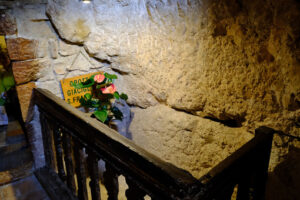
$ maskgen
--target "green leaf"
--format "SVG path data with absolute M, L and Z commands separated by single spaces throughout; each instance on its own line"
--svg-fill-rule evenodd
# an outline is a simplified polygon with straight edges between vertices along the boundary
M 93 78 L 92 77 L 87 80 L 87 81 L 80 83 L 77 84 L 73 82 L 72 85 L 74 88 L 78 89 L 91 87 L 94 83 L 95 82 Z
M 0 106 L 3 106 L 5 104 L 5 100 L 2 98 L 0 98 Z
M 125 94 L 123 92 L 120 96 L 120 98 L 126 101 L 128 98 L 129 97 Z
M 97 119 L 104 123 L 106 121 L 108 114 L 106 110 L 102 110 L 100 111 L 96 111 L 93 113 Z
M 11 87 L 15 85 L 15 82 L 12 74 L 5 74 L 3 77 L 2 83 L 6 91 L 8 91 Z
M 81 105 L 82 106 L 87 108 L 92 106 L 90 104 L 89 102 L 90 101 L 88 101 L 83 97 L 81 97 L 79 101 Z
M 108 79 L 117 79 L 118 78 L 117 75 L 114 74 L 104 73 L 104 76 Z
M 120 98 L 120 96 L 118 92 L 116 92 L 115 91 L 114 96 L 118 101 Z
M 96 104 L 92 104 L 93 109 L 94 108 L 97 108 L 101 105 L 97 103 Z
M 90 107 L 97 108 L 100 106 L 100 103 L 98 99 L 92 99 L 94 100 L 89 100 L 90 104 Z
M 89 93 L 87 93 L 83 96 L 88 100 L 90 100 L 92 97 L 93 96 Z
M 116 107 L 112 107 L 111 111 L 112 111 L 116 119 L 122 120 L 123 117 L 123 113 Z
M 1 76 L 0 78 L 0 96 L 4 91 L 5 93 L 5 88 L 2 82 Z
M 88 79 L 93 79 L 94 81 L 94 77 L 99 74 L 95 74 L 93 75 Z

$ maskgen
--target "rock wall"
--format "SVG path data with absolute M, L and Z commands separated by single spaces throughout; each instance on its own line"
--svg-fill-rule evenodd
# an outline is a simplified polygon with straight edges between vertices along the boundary
M 128 94 L 128 100 L 134 116 L 129 130 L 133 140 L 151 152 L 157 154 L 164 159 L 190 171 L 194 176 L 199 177 L 214 165 L 224 158 L 249 139 L 255 128 L 264 125 L 280 130 L 295 136 L 300 136 L 300 5 L 298 0 L 231 0 L 117 0 L 95 0 L 89 4 L 71 0 L 48 0 L 48 3 L 40 1 L 34 4 L 23 3 L 5 10 L 5 20 L 1 21 L 0 28 L 8 27 L 6 35 L 11 59 L 15 60 L 13 68 L 21 97 L 25 88 L 40 87 L 50 89 L 54 94 L 61 96 L 59 80 L 76 75 L 99 70 L 113 72 L 119 76 L 117 86 L 119 90 Z M 300 170 L 296 168 L 286 170 L 288 165 L 279 163 L 300 163 L 296 156 L 300 146 L 299 142 L 286 137 L 275 136 L 272 153 L 270 171 L 278 189 L 287 182 L 282 174 L 292 178 Z M 20 99 L 25 118 L 26 114 L 26 97 Z M 291 180 L 291 184 L 296 187 L 297 181 Z M 221 150 L 224 154 L 217 154 Z M 293 193 L 285 191 L 288 195 Z

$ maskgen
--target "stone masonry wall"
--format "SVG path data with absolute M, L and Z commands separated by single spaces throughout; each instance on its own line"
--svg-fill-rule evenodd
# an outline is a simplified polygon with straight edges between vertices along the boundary
M 117 89 L 128 94 L 132 113 L 132 120 L 129 130 L 132 140 L 163 159 L 189 171 L 198 178 L 252 137 L 253 130 L 263 124 L 296 136 L 300 137 L 300 5 L 298 0 L 179 0 L 95 0 L 89 4 L 71 0 L 48 0 L 48 2 L 35 0 L 25 3 L 11 2 L 0 7 L 1 14 L 0 33 L 6 35 L 10 57 L 13 62 L 13 69 L 24 119 L 25 119 L 30 90 L 34 87 L 46 88 L 62 98 L 59 82 L 61 79 L 100 70 L 114 73 L 118 75 Z M 299 186 L 299 152 L 300 144 L 291 138 L 275 136 L 271 159 L 268 199 L 288 195 L 287 199 L 297 196 L 293 191 Z M 281 186 L 290 185 L 285 189 Z

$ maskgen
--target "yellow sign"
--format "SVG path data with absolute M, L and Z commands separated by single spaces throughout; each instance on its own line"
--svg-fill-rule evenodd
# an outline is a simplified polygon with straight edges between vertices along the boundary
M 4 35 L 0 35 L 0 53 L 8 54 L 7 53 L 7 49 L 5 40 L 5 36 Z M 0 63 L 0 73 L 3 69 L 4 71 L 4 66 L 6 62 L 4 60 L 4 63 Z
M 72 86 L 73 83 L 77 84 L 81 82 L 84 82 L 89 79 L 92 75 L 101 73 L 103 72 L 98 72 L 96 73 L 92 73 L 80 76 L 78 76 L 61 80 L 61 85 L 65 101 L 69 104 L 73 105 L 75 107 L 79 107 L 80 105 L 80 98 L 86 94 L 87 93 L 91 93 L 91 87 L 89 88 L 85 88 L 77 89 Z

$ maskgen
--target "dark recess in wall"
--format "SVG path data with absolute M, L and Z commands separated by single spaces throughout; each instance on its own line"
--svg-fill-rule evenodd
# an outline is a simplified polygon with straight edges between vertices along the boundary
M 226 126 L 235 128 L 242 127 L 242 124 L 245 120 L 246 119 L 242 117 L 239 119 L 229 119 L 223 120 L 216 118 L 208 116 L 203 117 L 206 119 L 209 119 L 213 121 L 218 122 L 225 125 Z

